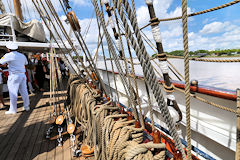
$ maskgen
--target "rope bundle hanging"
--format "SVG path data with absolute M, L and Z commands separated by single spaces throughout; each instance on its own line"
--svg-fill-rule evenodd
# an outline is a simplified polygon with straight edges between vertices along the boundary
M 137 24 L 136 18 L 133 13 L 128 2 L 124 0 L 122 1 L 113 1 L 115 6 L 117 9 L 120 15 L 120 17 L 124 25 L 125 29 L 125 31 L 129 37 L 130 42 L 136 52 L 138 58 L 140 62 L 143 69 L 144 75 L 146 79 L 147 82 L 152 90 L 153 93 L 157 101 L 161 111 L 163 114 L 164 119 L 166 123 L 169 127 L 171 134 L 175 141 L 177 147 L 181 152 L 184 156 L 184 152 L 178 135 L 176 131 L 175 126 L 171 117 L 168 109 L 163 97 L 159 84 L 157 84 L 156 77 L 155 73 L 154 73 L 152 65 L 150 63 L 150 59 L 147 53 L 142 40 L 141 38 L 140 31 Z M 126 12 L 130 18 L 131 25 L 133 26 L 134 34 L 135 32 L 137 39 L 137 43 L 134 38 L 125 16 L 123 10 L 122 4 L 124 4 L 125 8 L 126 8 Z M 96 12 L 98 12 L 97 5 L 95 2 L 94 4 Z
M 68 89 L 68 93 L 70 101 L 70 110 L 74 116 L 76 121 L 81 126 L 83 133 L 83 146 L 85 145 L 89 148 L 89 152 L 94 151 L 95 158 L 106 159 L 137 159 L 141 158 L 146 159 L 156 159 L 165 160 L 165 144 L 158 143 L 158 144 L 149 143 L 145 143 L 141 144 L 143 141 L 143 128 L 135 128 L 135 120 L 128 120 L 128 114 L 121 114 L 119 111 L 119 107 L 114 106 L 111 100 L 107 102 L 103 102 L 103 100 L 96 100 L 100 98 L 100 94 L 96 90 L 85 85 L 84 81 L 81 79 L 77 79 L 77 76 L 71 76 L 69 82 Z M 155 149 L 153 148 L 162 150 L 159 153 L 154 155 L 149 149 Z

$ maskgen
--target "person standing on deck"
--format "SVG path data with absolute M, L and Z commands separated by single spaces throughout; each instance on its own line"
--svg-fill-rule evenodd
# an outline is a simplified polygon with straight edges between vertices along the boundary
M 63 60 L 61 58 L 58 63 L 60 68 L 61 74 L 63 78 L 66 78 L 66 68 Z
M 17 53 L 18 46 L 16 43 L 12 42 L 7 42 L 6 46 L 8 49 L 8 53 L 6 53 L 0 61 L 0 64 L 3 65 L 7 63 L 8 65 L 9 70 L 8 83 L 7 81 L 10 98 L 10 106 L 9 111 L 6 111 L 5 114 L 16 114 L 17 112 L 17 103 L 18 91 L 19 91 L 21 95 L 24 102 L 24 108 L 25 112 L 30 110 L 29 105 L 29 99 L 26 82 L 25 67 L 28 63 L 26 57 L 22 54 L 18 52 Z

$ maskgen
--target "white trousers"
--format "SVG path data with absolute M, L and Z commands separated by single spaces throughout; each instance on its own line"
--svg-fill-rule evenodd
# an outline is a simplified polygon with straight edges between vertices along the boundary
M 24 102 L 24 107 L 25 109 L 29 107 L 29 98 L 27 88 L 26 82 L 27 83 L 26 75 L 24 73 L 20 73 L 18 74 L 10 74 L 8 78 L 8 83 L 7 81 L 9 93 L 10 99 L 10 107 L 9 111 L 12 112 L 17 112 L 17 103 L 18 91 L 19 91 L 21 95 Z

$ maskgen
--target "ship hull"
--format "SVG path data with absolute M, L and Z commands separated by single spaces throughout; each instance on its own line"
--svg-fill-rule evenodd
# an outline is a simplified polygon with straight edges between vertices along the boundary
M 236 114 L 231 112 L 220 109 L 191 97 L 191 113 L 192 145 L 196 147 L 200 150 L 204 152 L 215 159 L 234 159 L 235 154 L 236 142 Z M 117 72 L 113 72 L 99 69 L 100 76 L 107 87 L 108 91 L 110 91 L 110 87 L 113 94 L 113 99 L 117 101 L 117 92 L 118 90 L 120 101 L 123 105 L 128 106 L 129 102 L 128 102 L 126 93 L 120 77 Z M 184 93 L 177 90 L 173 93 L 183 114 L 183 118 L 180 124 L 180 128 L 179 132 L 181 137 L 186 140 L 186 119 L 185 98 Z M 150 117 L 147 102 L 147 92 L 145 88 L 145 84 L 143 79 L 138 76 L 137 82 L 139 95 L 141 99 L 142 103 L 141 108 L 142 106 L 143 113 L 146 117 Z M 198 96 L 215 103 L 236 110 L 236 101 L 228 99 L 221 98 L 209 95 L 200 93 L 194 93 Z M 163 119 L 153 97 L 153 95 L 150 95 L 153 106 L 154 114 L 154 121 L 162 127 L 167 129 L 166 125 L 163 121 Z M 117 86 L 117 90 L 116 89 L 113 75 L 115 75 L 116 82 Z M 134 82 L 133 78 L 130 79 L 134 88 Z M 202 159 L 202 156 L 195 154 L 201 159 Z M 162 87 L 163 94 L 165 97 L 165 93 Z M 107 81 L 109 76 L 109 82 Z

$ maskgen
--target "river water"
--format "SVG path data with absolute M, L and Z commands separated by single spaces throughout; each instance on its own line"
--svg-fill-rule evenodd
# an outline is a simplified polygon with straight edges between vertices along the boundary
M 235 89 L 240 88 L 240 63 L 224 63 L 212 62 L 208 62 L 190 61 L 190 80 L 195 79 L 199 81 L 199 84 L 211 86 L 226 89 L 237 90 Z M 181 74 L 184 74 L 184 61 L 181 59 L 169 59 L 170 62 L 179 70 Z M 171 74 L 174 79 L 176 79 L 176 77 Z
M 200 85 L 204 85 L 214 87 L 220 88 L 224 89 L 235 90 L 240 87 L 240 63 L 226 63 L 208 62 L 190 61 L 190 80 L 197 79 Z M 180 73 L 184 76 L 184 60 L 182 59 L 176 59 L 170 58 L 169 61 L 177 68 Z M 140 65 L 135 65 L 136 73 L 142 75 L 142 69 Z M 103 61 L 98 61 L 98 67 L 104 69 L 105 69 L 105 65 L 104 65 Z M 175 74 L 170 73 L 170 77 L 175 80 L 178 80 L 176 76 L 173 75 Z M 156 64 L 152 62 L 152 63 L 154 67 L 158 68 L 159 72 L 161 73 L 161 72 Z M 109 60 L 108 63 L 108 70 L 111 70 L 111 66 Z M 115 71 L 117 71 L 116 67 L 114 67 Z M 235 57 L 233 58 L 238 58 L 239 60 L 239 57 Z M 138 62 L 136 59 L 134 62 Z

